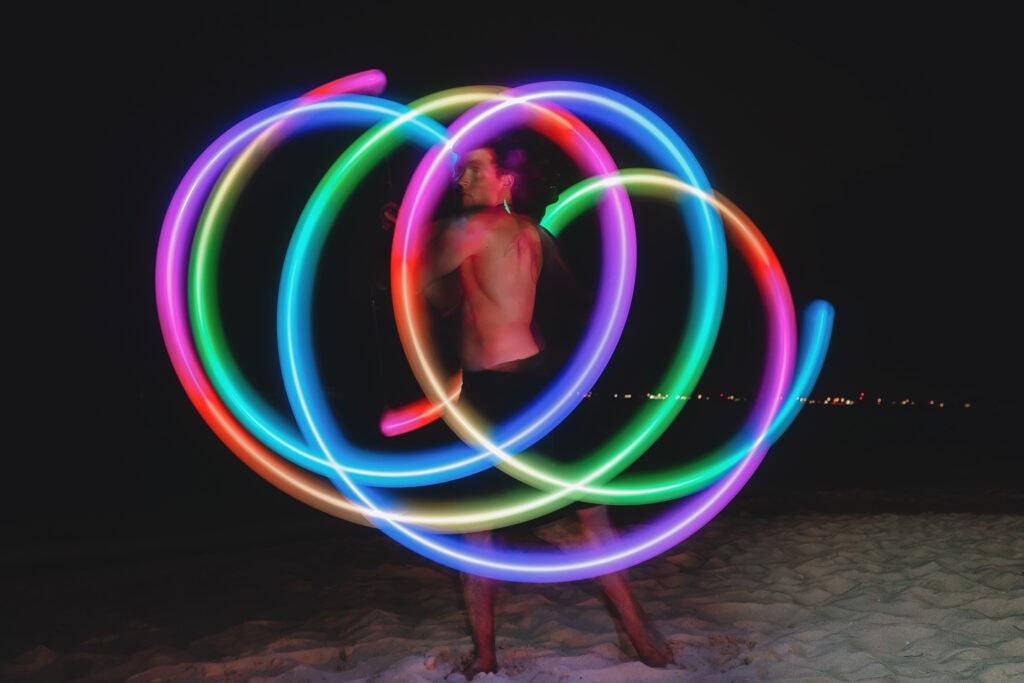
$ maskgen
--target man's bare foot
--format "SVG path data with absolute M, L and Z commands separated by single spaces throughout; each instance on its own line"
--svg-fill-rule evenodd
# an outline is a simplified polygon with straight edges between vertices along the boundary
M 670 648 L 667 643 L 661 642 L 656 645 L 648 640 L 640 644 L 633 644 L 641 661 L 648 666 L 654 668 L 662 668 L 674 663 L 674 657 Z
M 634 630 L 635 636 L 630 638 L 640 660 L 647 665 L 653 668 L 661 668 L 674 663 L 674 653 L 665 638 L 651 622 L 645 620 L 638 635 Z
M 479 658 L 474 658 L 467 666 L 462 669 L 462 673 L 467 681 L 472 681 L 477 674 L 482 673 L 497 673 L 497 662 L 493 660 L 485 661 Z

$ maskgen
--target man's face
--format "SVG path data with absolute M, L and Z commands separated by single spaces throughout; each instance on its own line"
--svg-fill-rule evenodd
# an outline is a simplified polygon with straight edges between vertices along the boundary
M 499 205 L 508 198 L 511 177 L 499 174 L 493 151 L 485 148 L 470 150 L 456 169 L 457 180 L 462 196 L 462 207 L 467 208 L 490 207 Z

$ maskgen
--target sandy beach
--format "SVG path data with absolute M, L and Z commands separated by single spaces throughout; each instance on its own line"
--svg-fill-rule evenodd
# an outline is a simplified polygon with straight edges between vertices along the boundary
M 635 593 L 671 645 L 675 662 L 663 670 L 637 662 L 591 580 L 552 584 L 504 583 L 497 597 L 499 672 L 475 678 L 492 683 L 718 681 L 1009 681 L 1024 677 L 1024 518 L 1020 496 L 987 492 L 967 498 L 822 492 L 801 502 L 779 498 L 741 500 L 674 549 L 630 570 Z M 471 649 L 455 571 L 425 559 L 371 529 L 320 515 L 274 524 L 237 525 L 178 536 L 140 536 L 128 542 L 62 542 L 26 547 L 13 555 L 3 597 L 8 625 L 0 677 L 26 683 L 57 681 L 233 681 L 458 682 Z

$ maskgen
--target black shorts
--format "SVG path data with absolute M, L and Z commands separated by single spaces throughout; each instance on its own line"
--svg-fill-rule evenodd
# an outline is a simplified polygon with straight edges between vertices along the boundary
M 527 406 L 546 389 L 552 379 L 552 373 L 545 355 L 541 352 L 529 358 L 507 364 L 500 370 L 463 371 L 459 404 L 466 404 L 478 414 L 492 424 L 498 424 L 513 416 Z
M 546 390 L 554 379 L 555 371 L 548 356 L 543 352 L 504 366 L 502 370 L 463 371 L 459 405 L 464 404 L 490 425 L 495 426 L 518 414 Z M 480 500 L 504 495 L 514 490 L 528 495 L 538 491 L 495 466 L 456 480 L 433 485 L 426 490 L 418 490 L 412 495 L 416 499 L 434 502 L 443 501 L 455 504 L 460 500 Z M 555 460 L 572 456 L 558 447 L 560 439 L 555 436 L 556 429 L 537 444 L 529 446 L 530 450 L 540 449 L 544 456 Z M 593 503 L 570 503 L 554 515 L 582 507 L 591 507 Z

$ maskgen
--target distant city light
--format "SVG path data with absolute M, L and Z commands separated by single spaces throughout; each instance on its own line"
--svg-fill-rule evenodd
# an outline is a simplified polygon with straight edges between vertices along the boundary
M 908 397 L 893 399 L 877 396 L 865 403 L 866 393 L 862 391 L 856 394 L 856 398 L 840 395 L 827 395 L 823 398 L 799 397 L 795 400 L 808 405 L 837 406 L 847 407 L 862 404 L 869 404 L 880 407 L 884 406 L 911 407 L 918 405 L 918 401 Z M 673 395 L 660 391 L 649 391 L 642 394 L 647 400 L 706 401 L 713 400 L 736 403 L 746 403 L 748 398 L 740 394 L 725 392 L 702 392 L 689 396 L 677 394 Z M 973 408 L 972 401 L 952 402 L 936 399 L 930 399 L 920 404 L 936 408 L 959 407 L 966 409 Z M 633 399 L 634 393 L 614 392 L 609 396 L 613 399 Z M 587 394 L 587 398 L 592 398 L 592 392 Z

